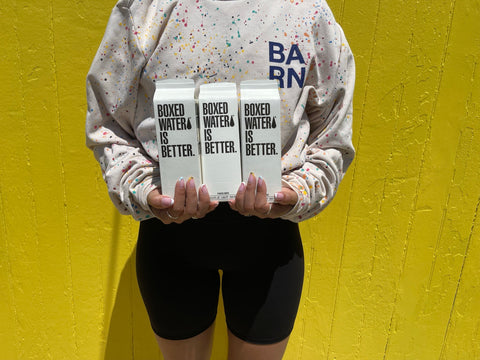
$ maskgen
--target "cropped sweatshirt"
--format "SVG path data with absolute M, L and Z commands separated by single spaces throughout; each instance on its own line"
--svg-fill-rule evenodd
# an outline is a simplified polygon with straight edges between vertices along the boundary
M 239 83 L 243 80 L 256 79 L 274 79 L 278 81 L 281 101 L 282 167 L 282 183 L 298 193 L 298 202 L 283 218 L 297 222 L 313 217 L 325 208 L 333 198 L 346 170 L 354 158 L 354 149 L 351 142 L 352 128 L 352 102 L 355 72 L 353 56 L 341 28 L 336 22 L 326 2 L 322 0 L 236 0 L 226 1 L 204 0 L 120 0 L 113 9 L 102 41 L 87 76 L 87 93 L 86 142 L 100 164 L 110 197 L 121 213 L 130 214 L 138 221 L 154 217 L 147 202 L 147 194 L 160 185 L 160 177 L 152 100 L 156 81 L 163 79 L 190 78 L 195 80 L 197 95 L 200 84 L 225 81 Z

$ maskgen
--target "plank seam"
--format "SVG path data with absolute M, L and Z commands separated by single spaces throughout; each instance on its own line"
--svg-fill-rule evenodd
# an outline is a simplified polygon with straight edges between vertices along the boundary
M 465 265 L 467 259 L 473 233 L 475 229 L 475 224 L 477 220 L 477 217 L 480 206 L 480 196 L 477 202 L 476 208 L 473 219 L 470 232 L 467 243 L 466 249 L 464 255 L 461 269 L 457 283 L 456 289 L 452 305 L 450 311 L 448 323 L 445 332 L 442 347 L 439 358 L 440 360 L 444 356 L 448 334 L 451 327 L 451 322 L 453 313 L 455 306 L 458 293 L 460 287 L 464 269 Z
M 343 262 L 343 258 L 345 247 L 346 237 L 350 216 L 353 188 L 356 178 L 357 161 L 353 161 L 352 180 L 350 188 L 349 198 L 347 205 L 346 217 L 343 235 L 341 253 L 340 257 L 336 284 L 335 287 L 333 310 L 331 317 L 328 348 L 327 349 L 327 359 L 329 359 L 332 345 L 333 326 L 335 319 L 341 273 Z M 381 0 L 378 0 L 377 10 L 375 20 L 375 30 L 372 39 L 369 64 L 367 70 L 366 80 L 360 120 L 358 141 L 355 147 L 358 154 L 360 151 L 360 145 L 362 136 L 363 122 L 365 111 L 365 104 L 369 86 L 371 70 L 373 61 L 373 56 L 375 51 L 377 40 L 376 41 L 378 26 L 380 9 L 381 5 Z
M 64 223 L 65 229 L 66 266 L 70 300 L 72 310 L 73 332 L 73 337 L 75 348 L 75 357 L 79 359 L 78 330 L 75 297 L 73 291 L 73 277 L 72 260 L 69 235 L 67 202 L 65 178 L 65 169 L 63 157 L 63 135 L 60 112 L 58 81 L 58 71 L 56 63 L 56 50 L 55 31 L 53 11 L 53 0 L 50 0 L 49 4 L 50 18 L 50 24 L 49 28 L 50 32 L 50 39 L 52 47 L 51 64 L 53 72 L 53 77 L 55 93 L 56 107 L 56 116 L 58 132 L 59 146 L 60 150 L 59 154 L 60 158 L 61 177 L 61 181 L 63 196 Z
M 452 318 L 456 302 L 457 297 L 461 283 L 462 277 L 470 246 L 472 237 L 474 232 L 478 214 L 480 206 L 480 196 L 477 201 L 476 208 L 474 214 L 466 247 L 463 257 L 463 260 L 453 300 L 448 320 L 445 331 L 442 347 L 439 358 L 440 359 L 444 358 L 445 354 L 448 335 L 450 331 L 451 327 Z M 472 93 L 470 93 L 469 101 L 468 99 L 467 104 L 467 111 L 466 118 L 469 118 L 469 105 L 472 99 Z M 475 76 L 477 63 L 475 61 L 471 79 L 473 83 Z M 474 135 L 472 135 L 470 140 L 470 144 L 473 137 L 474 139 Z M 469 158 L 469 154 L 467 154 L 467 158 Z
M 21 101 L 22 125 L 24 129 L 24 137 L 25 147 L 23 153 L 25 157 L 27 171 L 29 175 L 27 180 L 28 192 L 32 199 L 32 220 L 35 231 L 36 246 L 38 244 L 37 215 L 35 209 L 36 209 L 32 178 L 32 172 L 30 152 L 30 140 L 27 129 L 28 129 L 27 123 L 26 94 L 25 80 L 23 75 L 24 65 L 21 53 L 22 50 L 21 43 L 18 32 L 17 24 L 19 21 L 16 6 L 13 14 L 15 15 L 13 28 L 15 35 L 16 43 L 17 65 L 19 69 L 19 80 L 21 92 Z M 17 354 L 21 359 L 22 355 L 22 346 L 25 342 L 24 337 L 20 336 L 20 332 L 21 322 L 20 322 L 18 310 L 15 303 L 14 309 L 17 323 L 16 334 L 17 341 L 16 342 Z M 15 296 L 13 269 L 11 266 L 12 288 L 13 295 Z

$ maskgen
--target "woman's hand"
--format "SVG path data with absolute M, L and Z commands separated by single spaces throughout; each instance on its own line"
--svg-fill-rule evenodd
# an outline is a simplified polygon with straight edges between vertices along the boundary
M 164 224 L 177 223 L 179 224 L 191 218 L 199 219 L 203 217 L 218 206 L 218 202 L 211 202 L 209 194 L 206 185 L 201 185 L 197 193 L 193 177 L 187 180 L 186 185 L 183 177 L 176 182 L 174 198 L 161 194 L 159 189 L 155 189 L 148 194 L 147 201 L 154 215 L 161 220 Z
M 246 184 L 242 183 L 237 192 L 235 200 L 229 202 L 231 208 L 243 215 L 247 216 L 254 215 L 261 218 L 277 218 L 289 212 L 295 205 L 298 197 L 296 192 L 290 188 L 284 187 L 280 191 L 275 194 L 276 203 L 268 203 L 266 197 L 267 191 L 265 181 L 260 176 L 257 180 L 253 174 L 251 173 Z

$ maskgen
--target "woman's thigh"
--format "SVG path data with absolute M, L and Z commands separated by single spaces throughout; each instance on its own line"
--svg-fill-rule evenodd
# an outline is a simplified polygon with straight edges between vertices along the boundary
M 203 332 L 211 326 L 216 317 L 220 283 L 220 277 L 217 269 L 203 268 L 182 260 L 174 243 L 180 240 L 165 227 L 161 228 L 159 232 L 144 226 L 140 230 L 136 254 L 136 263 L 137 279 L 143 300 L 147 310 L 153 330 L 161 338 L 173 340 L 181 340 L 193 337 Z
M 270 260 L 256 266 L 252 266 L 243 269 L 225 270 L 223 274 L 222 285 L 222 293 L 224 301 L 226 319 L 229 330 L 237 337 L 250 343 L 259 344 L 272 344 L 280 342 L 289 336 L 293 328 L 299 305 L 303 283 L 304 269 L 303 253 L 301 248 L 297 251 L 293 251 L 286 260 L 283 253 L 280 257 L 277 251 L 273 251 Z

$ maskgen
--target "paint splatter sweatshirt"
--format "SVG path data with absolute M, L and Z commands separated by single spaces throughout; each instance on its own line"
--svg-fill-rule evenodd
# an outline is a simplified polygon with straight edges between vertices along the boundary
M 154 216 L 147 203 L 147 194 L 160 184 L 157 148 L 152 100 L 156 81 L 161 79 L 186 78 L 194 79 L 198 93 L 199 84 L 224 81 L 235 82 L 251 79 L 278 79 L 281 94 L 282 170 L 282 183 L 298 193 L 298 203 L 282 218 L 297 222 L 310 218 L 324 209 L 332 199 L 355 153 L 351 141 L 352 115 L 352 102 L 355 74 L 353 57 L 341 27 L 337 24 L 326 2 L 322 0 L 238 0 L 226 1 L 204 0 L 120 0 L 113 9 L 102 41 L 87 77 L 87 95 L 88 107 L 86 123 L 87 146 L 92 149 L 100 165 L 112 201 L 122 214 L 130 214 L 137 220 L 143 220 Z

